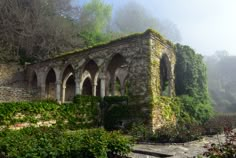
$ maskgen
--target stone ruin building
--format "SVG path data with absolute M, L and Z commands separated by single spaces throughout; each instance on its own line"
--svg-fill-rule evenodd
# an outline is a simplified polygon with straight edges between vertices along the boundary
M 173 45 L 169 41 L 164 39 L 157 33 L 151 30 L 145 32 L 140 34 L 135 34 L 112 41 L 106 44 L 99 45 L 82 50 L 76 50 L 63 55 L 34 64 L 30 64 L 23 66 L 8 64 L 0 64 L 0 102 L 30 100 L 47 98 L 54 99 L 61 103 L 72 101 L 73 97 L 78 94 L 83 95 L 101 96 L 102 97 L 106 96 L 125 95 L 129 95 L 129 104 L 140 107 L 140 111 L 148 111 L 153 113 L 150 105 L 154 97 L 163 95 L 167 96 L 171 96 L 175 95 L 174 82 L 175 78 L 174 71 L 176 59 Z M 154 120 L 156 116 L 153 115 L 151 119 Z M 157 126 L 152 123 L 153 129 Z

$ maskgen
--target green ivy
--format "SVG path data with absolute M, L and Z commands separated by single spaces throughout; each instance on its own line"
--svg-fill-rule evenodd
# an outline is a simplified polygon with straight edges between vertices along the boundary
M 0 103 L 0 126 L 4 126 L 9 127 L 10 125 L 14 125 L 18 123 L 22 123 L 24 122 L 31 123 L 35 124 L 40 121 L 44 121 L 55 120 L 59 126 L 71 129 L 80 128 L 94 127 L 98 126 L 100 113 L 100 107 L 99 109 L 100 102 L 100 98 L 96 97 L 80 96 L 76 96 L 74 103 L 58 105 L 56 102 L 48 101 L 24 102 Z
M 188 46 L 183 46 L 179 44 L 176 44 L 176 58 L 175 75 L 176 73 L 175 83 L 176 95 L 179 96 L 182 103 L 182 108 L 192 119 L 197 121 L 199 122 L 203 122 L 207 120 L 212 114 L 212 108 L 210 104 L 207 83 L 207 78 L 206 67 L 203 61 L 203 57 L 199 54 L 196 54 L 195 51 Z

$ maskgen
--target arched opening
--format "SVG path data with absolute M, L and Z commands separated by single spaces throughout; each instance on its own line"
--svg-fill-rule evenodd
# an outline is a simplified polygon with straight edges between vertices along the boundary
M 128 72 L 128 65 L 125 59 L 122 55 L 118 54 L 114 55 L 109 64 L 107 68 L 107 79 L 109 79 L 108 82 L 106 89 L 109 89 L 106 91 L 106 95 L 124 95 L 123 90 L 124 92 L 125 84 L 125 79 L 127 78 Z M 120 90 L 117 90 L 118 89 Z
M 98 82 L 98 73 L 99 69 L 97 65 L 93 60 L 89 60 L 86 64 L 83 70 L 82 79 L 83 83 L 82 90 L 82 94 L 85 95 L 91 95 L 96 96 L 100 95 L 100 91 L 97 87 L 101 84 L 99 83 Z
M 36 73 L 34 71 L 32 79 L 30 85 L 31 83 L 31 88 L 32 90 L 36 90 L 38 87 L 37 81 L 38 83 L 38 81 Z
M 91 96 L 92 94 L 92 85 L 91 81 L 88 77 L 84 80 L 82 88 L 82 95 L 87 95 Z
M 101 88 L 101 80 L 100 77 L 97 81 L 96 92 L 96 96 L 101 96 L 101 92 L 100 94 Z
M 56 76 L 55 71 L 51 68 L 47 75 L 46 80 L 46 97 L 49 99 L 56 99 Z
M 63 85 L 62 94 L 62 102 L 65 102 L 72 101 L 75 95 L 75 87 L 76 87 L 75 83 L 75 79 L 74 70 L 72 66 L 70 65 L 68 65 L 64 71 L 63 73 L 62 80 L 63 78 L 62 82 L 63 81 L 62 87 Z
M 170 63 L 168 61 L 168 57 L 165 55 L 161 58 L 160 63 L 160 79 L 161 95 L 164 96 L 170 96 L 169 87 L 170 89 L 170 83 L 169 78 L 170 80 L 169 73 L 170 70 L 169 69 L 170 64 L 169 66 Z

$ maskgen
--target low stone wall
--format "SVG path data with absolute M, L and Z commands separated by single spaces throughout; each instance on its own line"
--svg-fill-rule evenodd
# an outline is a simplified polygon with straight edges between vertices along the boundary
M 3 86 L 1 87 L 0 88 L 0 102 L 12 102 L 25 101 L 29 101 L 36 100 L 40 97 L 37 96 L 39 96 L 37 90 L 29 92 L 24 88 L 9 87 L 5 87 Z
M 11 63 L 7 64 L 0 64 L 0 86 L 4 86 L 17 87 L 21 87 L 23 88 L 25 86 L 24 81 L 25 80 L 24 77 L 25 73 L 24 72 L 24 66 L 20 65 L 16 63 Z

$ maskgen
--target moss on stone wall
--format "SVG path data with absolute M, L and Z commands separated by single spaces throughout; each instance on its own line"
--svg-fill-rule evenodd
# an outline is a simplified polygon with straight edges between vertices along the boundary
M 150 75 L 149 85 L 150 97 L 151 117 L 150 115 L 151 120 L 152 128 L 153 131 L 168 123 L 173 124 L 175 124 L 176 119 L 175 118 L 175 113 L 171 107 L 172 104 L 175 104 L 173 100 L 169 97 L 162 97 L 161 94 L 162 89 L 161 86 L 161 80 L 160 76 L 161 70 L 160 71 L 161 65 L 161 59 L 163 56 L 165 54 L 170 62 L 169 65 L 170 68 L 168 73 L 173 76 L 173 71 L 171 67 L 171 65 L 175 64 L 175 58 L 174 49 L 173 45 L 166 42 L 163 42 L 167 45 L 163 45 L 163 43 L 161 43 L 159 39 L 165 40 L 161 37 L 158 37 L 158 40 L 155 36 L 154 38 L 151 38 L 150 45 L 150 63 L 149 67 Z M 174 86 L 170 87 L 172 93 L 174 90 Z M 174 81 L 170 80 L 169 80 L 172 86 L 173 82 Z

